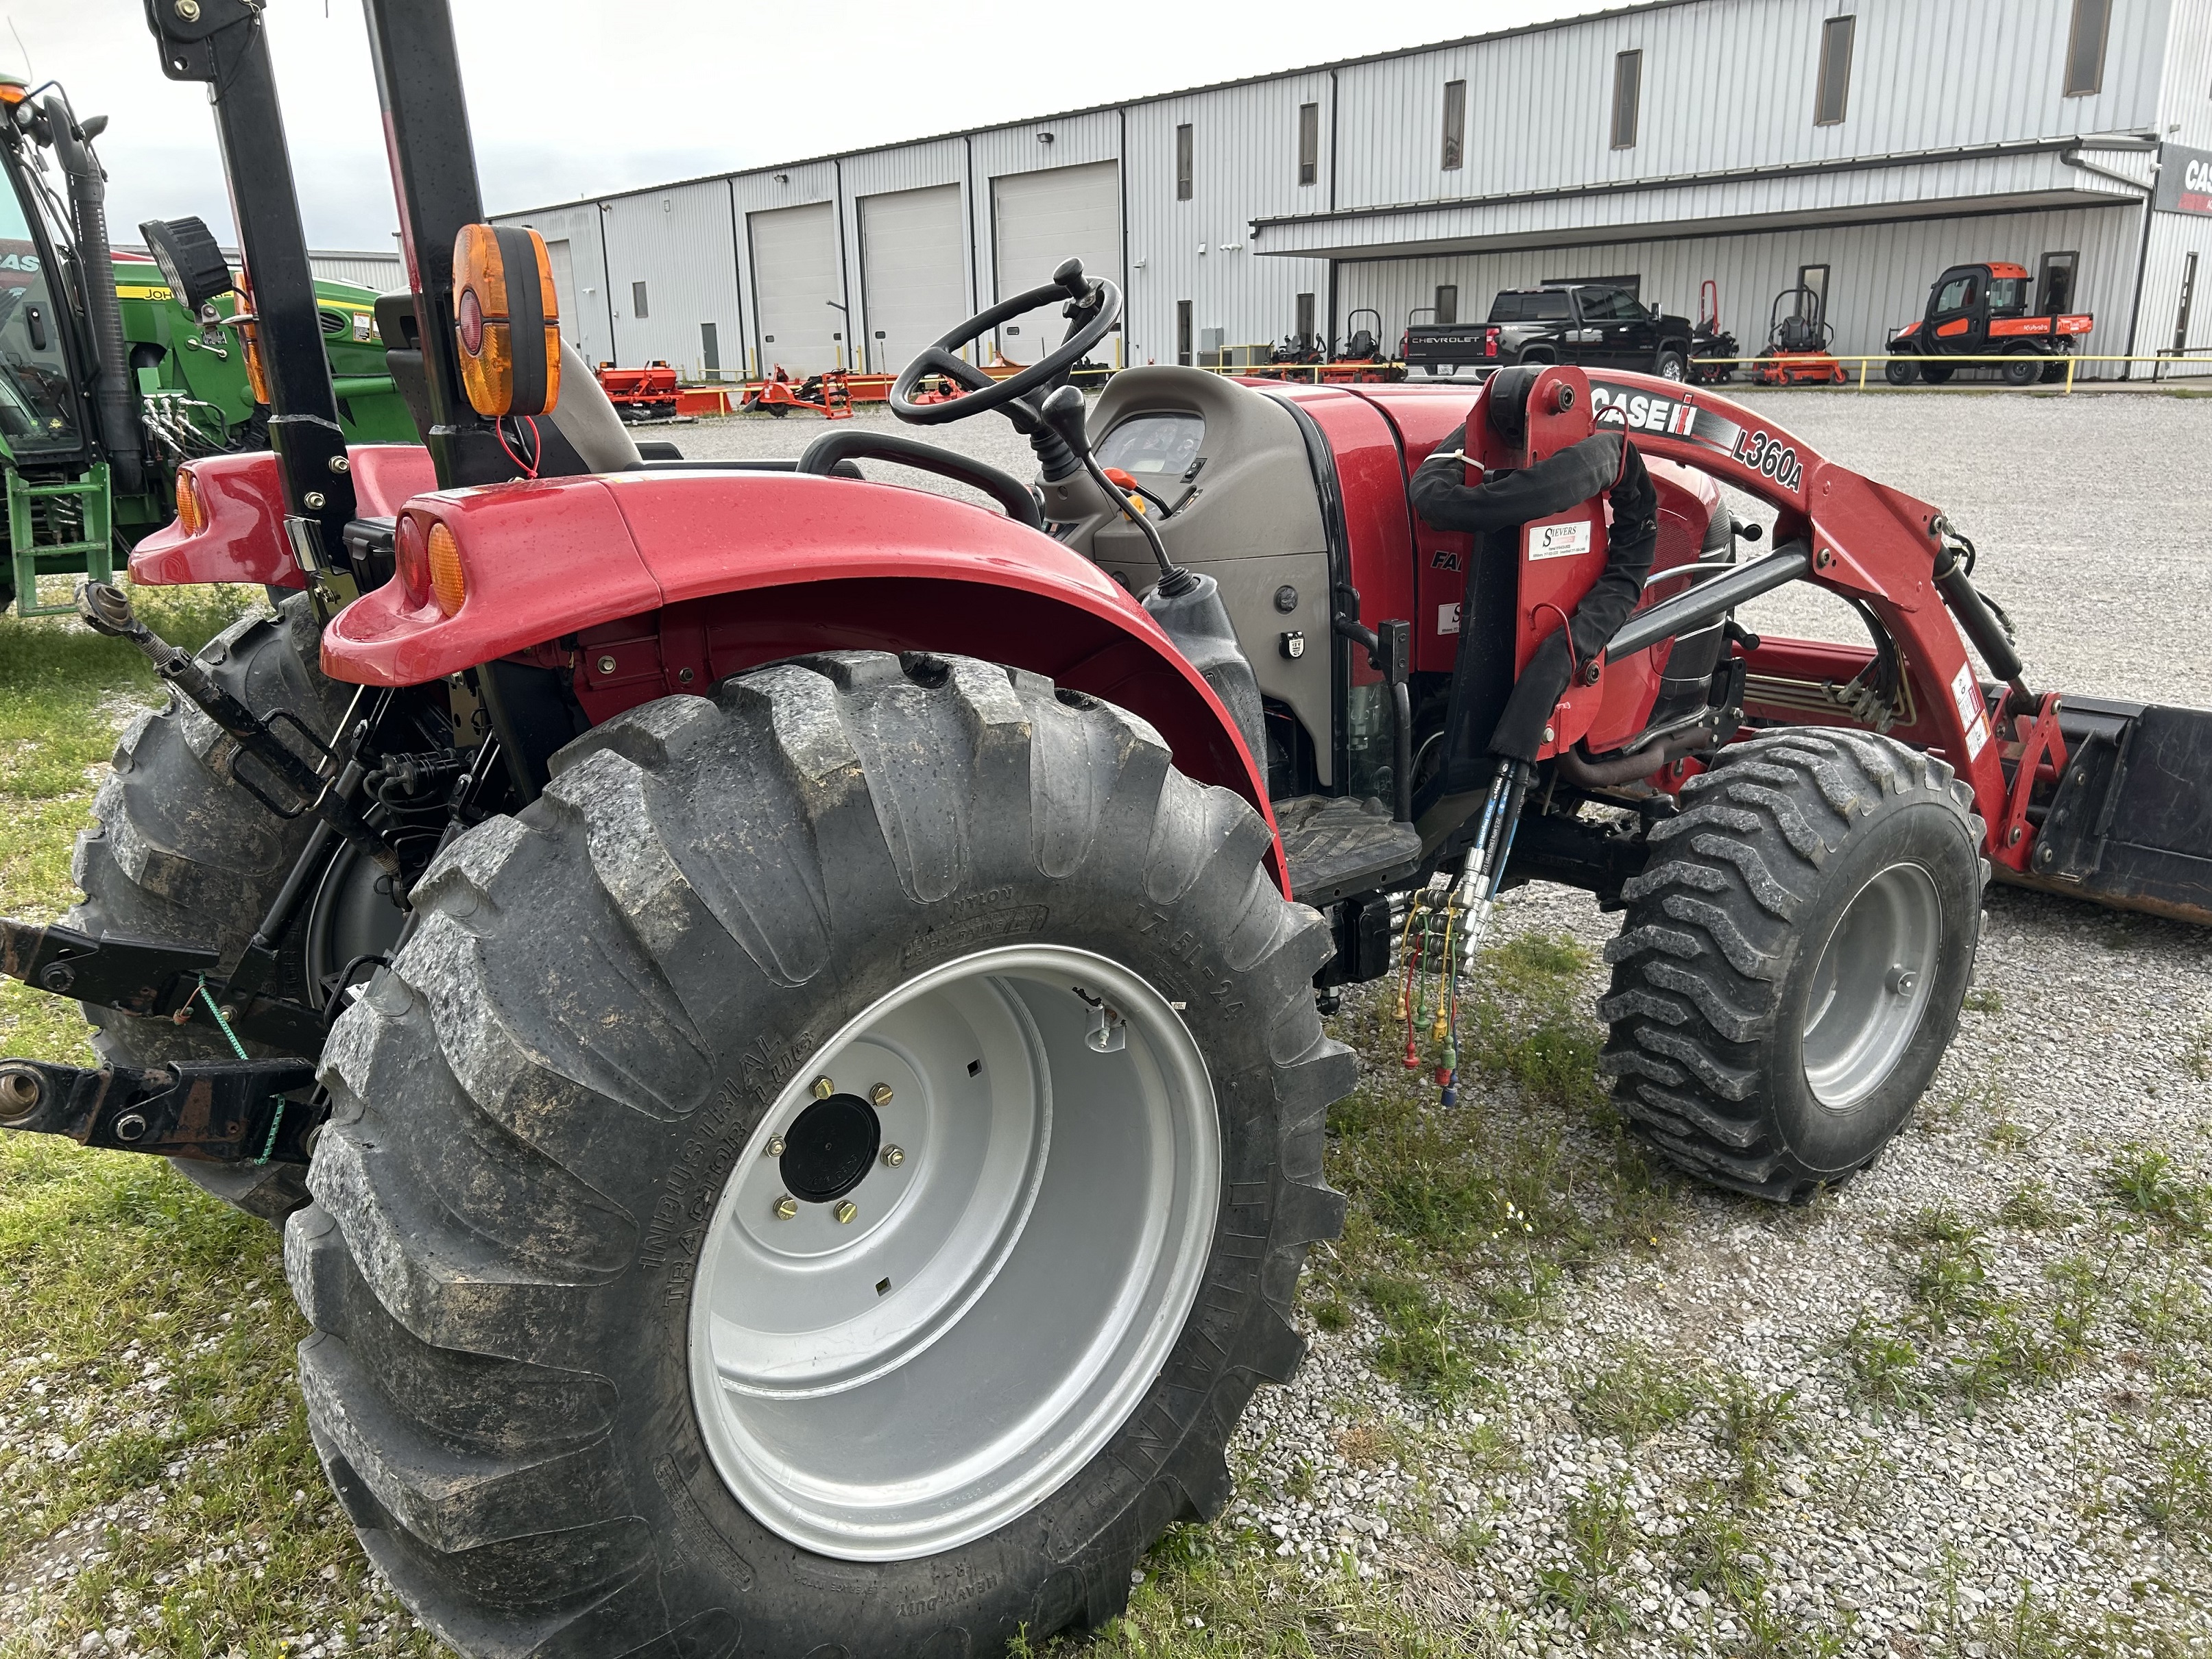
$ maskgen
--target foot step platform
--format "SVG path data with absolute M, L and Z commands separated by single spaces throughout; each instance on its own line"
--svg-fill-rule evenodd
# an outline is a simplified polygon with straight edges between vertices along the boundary
M 1277 803 L 1274 810 L 1296 900 L 1318 908 L 1409 874 L 1419 866 L 1422 838 L 1413 825 L 1393 821 L 1389 808 L 1378 799 L 1307 796 Z

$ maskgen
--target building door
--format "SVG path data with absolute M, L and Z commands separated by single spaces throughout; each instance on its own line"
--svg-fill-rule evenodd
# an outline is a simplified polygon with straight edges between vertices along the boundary
M 868 368 L 896 373 L 969 315 L 960 186 L 947 185 L 866 196 L 859 201 Z
M 556 314 L 561 320 L 562 335 L 574 344 L 581 342 L 582 308 L 581 297 L 575 289 L 571 245 L 567 238 L 546 241 L 548 260 L 556 290 Z
M 2197 252 L 2191 252 L 2185 255 L 2181 280 L 2172 348 L 2178 356 L 2187 351 L 2194 286 L 2197 272 L 2198 257 Z
M 1054 270 L 1070 257 L 1079 258 L 1086 273 L 1121 283 L 1120 190 L 1117 162 L 1108 161 L 999 176 L 992 180 L 994 295 L 1000 300 L 1049 283 Z M 1066 321 L 1057 303 L 1038 308 L 1000 326 L 997 348 L 1007 362 L 1034 363 L 1055 348 L 1065 336 Z M 1103 343 L 1093 356 L 1108 361 Z
M 2055 316 L 2069 313 L 2074 307 L 2078 252 L 2046 252 L 2041 257 L 2038 283 L 2036 310 L 2039 314 Z
M 794 376 L 811 374 L 845 366 L 834 206 L 830 202 L 751 212 L 746 216 L 753 264 L 759 367 L 763 374 L 778 365 Z
M 1296 295 L 1294 337 L 1300 349 L 1310 349 L 1315 343 L 1316 321 L 1316 295 L 1307 292 Z
M 719 352 L 718 330 L 715 323 L 709 321 L 700 324 L 702 376 L 710 381 L 719 379 L 720 368 Z

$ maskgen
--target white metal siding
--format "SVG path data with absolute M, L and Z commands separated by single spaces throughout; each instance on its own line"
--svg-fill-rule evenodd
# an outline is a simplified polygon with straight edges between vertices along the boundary
M 309 252 L 312 273 L 315 277 L 352 283 L 373 289 L 380 294 L 400 290 L 407 286 L 404 261 L 397 252 Z
M 844 328 L 835 304 L 841 297 L 834 205 L 824 203 L 750 213 L 748 217 L 755 283 L 759 364 L 763 371 L 778 365 L 795 376 L 842 366 L 844 359 L 836 337 Z
M 713 323 L 724 352 L 741 334 L 738 309 L 737 267 L 729 194 L 722 182 L 711 180 L 654 193 L 616 198 L 607 205 L 606 227 L 618 362 L 629 367 L 653 360 L 666 361 L 690 377 L 702 369 L 702 324 Z M 646 284 L 647 315 L 634 316 L 635 284 Z
M 866 330 L 866 365 L 877 371 L 896 371 L 968 315 L 967 251 L 961 186 L 951 184 L 861 197 L 859 200 Z
M 1069 258 L 1080 258 L 1086 270 L 1117 279 L 1122 265 L 1118 164 L 1111 161 L 998 177 L 992 180 L 995 294 L 1001 300 L 1049 282 L 1055 268 Z M 1056 304 L 1024 313 L 999 330 L 999 350 L 1011 362 L 1034 363 L 1060 343 L 1066 326 Z
M 2134 375 L 2212 373 L 2212 218 L 2154 212 L 2146 254 L 2142 316 L 2136 335 L 2136 354 L 2148 356 L 2169 351 L 2174 344 L 2183 270 L 2187 254 L 2196 253 L 2197 264 L 2186 347 L 2200 355 L 2171 369 L 2154 365 L 2138 365 Z

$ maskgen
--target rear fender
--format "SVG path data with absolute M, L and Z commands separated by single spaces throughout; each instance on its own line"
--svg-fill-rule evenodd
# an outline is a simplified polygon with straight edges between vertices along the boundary
M 196 533 L 174 520 L 141 540 L 130 556 L 129 573 L 135 586 L 163 586 L 222 582 L 257 584 L 283 588 L 303 588 L 307 583 L 286 536 L 280 473 L 276 456 L 270 451 L 210 457 L 185 464 L 208 522 Z M 390 516 L 408 497 L 434 486 L 434 474 L 428 449 L 413 444 L 349 446 L 348 457 L 361 517 Z
M 658 696 L 707 691 L 720 680 L 768 661 L 823 650 L 853 648 L 967 653 L 1049 677 L 1066 690 L 1109 700 L 1154 726 L 1187 776 L 1236 792 L 1273 826 L 1264 779 L 1212 690 L 1129 595 L 1080 555 L 998 514 L 921 490 L 793 474 L 698 474 L 573 477 L 422 495 L 406 510 L 443 521 L 456 538 L 467 594 L 454 615 L 411 603 L 396 582 L 362 597 L 332 619 L 322 635 L 325 672 L 356 684 L 411 685 L 526 651 L 534 662 L 568 668 L 578 701 L 595 723 Z M 1270 868 L 1284 878 L 1278 847 Z

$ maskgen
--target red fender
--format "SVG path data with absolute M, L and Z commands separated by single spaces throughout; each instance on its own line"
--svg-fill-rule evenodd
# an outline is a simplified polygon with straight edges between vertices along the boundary
M 285 534 L 278 459 L 270 451 L 212 456 L 184 467 L 208 520 L 196 534 L 174 520 L 142 539 L 131 555 L 129 570 L 132 583 L 147 586 L 233 581 L 296 589 L 307 586 Z M 383 444 L 349 447 L 349 468 L 361 516 L 391 516 L 411 496 L 436 486 L 429 451 L 419 445 Z
M 1188 776 L 1234 791 L 1273 826 L 1264 779 L 1212 689 L 1132 598 L 1090 562 L 1043 535 L 949 497 L 902 488 L 787 473 L 611 474 L 424 494 L 406 511 L 443 522 L 455 537 L 467 587 L 454 615 L 411 602 L 397 581 L 362 597 L 330 621 L 322 638 L 324 671 L 341 682 L 409 686 L 521 652 L 572 668 L 577 697 L 595 722 L 652 698 L 707 687 L 766 660 L 830 648 L 920 649 L 975 655 L 1048 676 L 1063 687 L 1110 701 L 1153 725 Z M 1278 845 L 1271 868 L 1285 880 Z

